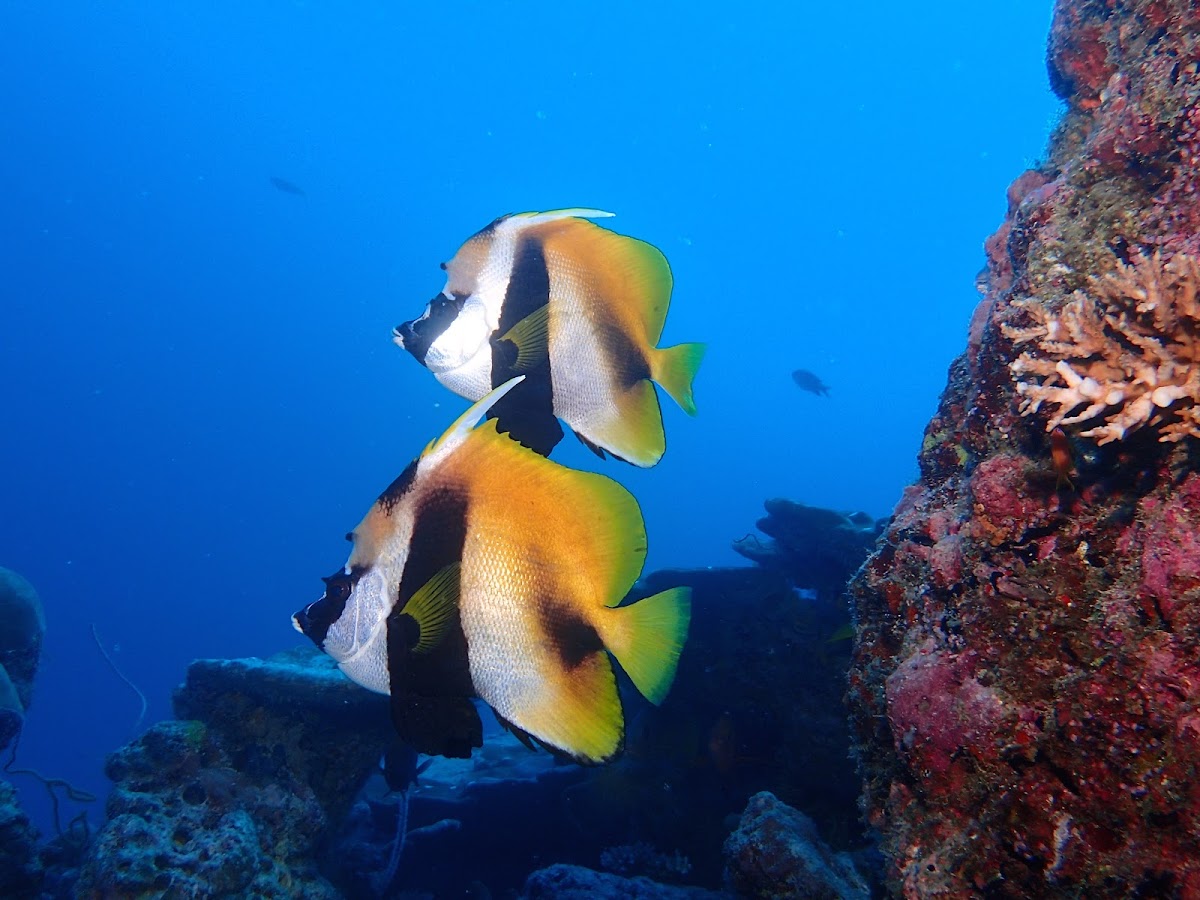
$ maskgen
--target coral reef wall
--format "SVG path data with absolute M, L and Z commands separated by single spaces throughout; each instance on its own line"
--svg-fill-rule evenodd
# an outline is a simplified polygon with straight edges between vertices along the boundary
M 1042 165 L 1013 181 L 1005 223 L 986 243 L 985 292 L 919 455 L 921 480 L 906 491 L 880 546 L 850 586 L 859 633 L 849 681 L 853 736 L 865 780 L 863 807 L 890 860 L 890 887 L 902 896 L 1200 897 L 1200 449 L 1195 434 L 1200 397 L 1195 257 L 1200 256 L 1200 209 L 1196 167 L 1200 146 L 1200 8 L 1187 0 L 1058 0 L 1049 41 L 1050 84 L 1068 105 Z

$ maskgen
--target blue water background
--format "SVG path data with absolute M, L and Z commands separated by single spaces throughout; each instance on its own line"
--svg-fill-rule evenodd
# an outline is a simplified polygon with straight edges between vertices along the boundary
M 345 534 L 407 461 L 465 407 L 389 341 L 391 326 L 416 314 L 444 283 L 438 267 L 474 231 L 502 213 L 590 205 L 619 213 L 604 224 L 659 245 L 674 267 L 675 295 L 663 340 L 707 340 L 694 421 L 663 398 L 669 452 L 654 471 L 598 461 L 568 439 L 558 459 L 616 476 L 639 497 L 649 526 L 649 567 L 739 565 L 729 543 L 751 530 L 768 496 L 884 515 L 916 475 L 915 455 L 974 307 L 984 239 L 1003 219 L 1006 185 L 1041 154 L 1059 106 L 1048 90 L 1043 59 L 1051 0 L 966 5 L 942 1 L 918 4 L 664 3 L 5 3 L 0 9 L 0 252 L 4 275 L 0 303 L 0 564 L 22 572 L 40 591 L 49 621 L 43 663 L 19 761 L 103 794 L 103 755 L 130 738 L 139 702 L 104 663 L 90 629 L 149 699 L 151 720 L 170 715 L 169 695 L 193 657 L 265 656 L 299 642 L 288 618 L 346 558 Z M 832 388 L 826 399 L 799 391 L 789 376 L 797 366 L 815 370 Z M 18 778 L 24 800 L 48 829 L 48 805 L 33 781 Z M 300 184 L 305 198 L 275 190 L 271 175 Z

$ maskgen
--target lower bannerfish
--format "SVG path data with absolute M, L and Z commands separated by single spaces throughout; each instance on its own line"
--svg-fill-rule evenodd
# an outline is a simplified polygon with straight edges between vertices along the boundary
M 626 606 L 618 606 L 641 572 L 646 552 L 645 526 L 635 498 L 610 478 L 565 468 L 527 449 L 497 430 L 495 419 L 479 425 L 489 409 L 518 383 L 519 377 L 486 394 L 421 454 L 381 496 L 349 537 L 355 545 L 344 568 L 326 580 L 325 594 L 293 617 L 293 625 L 333 657 L 352 681 L 390 697 L 394 722 L 401 737 L 420 752 L 463 757 L 482 742 L 482 729 L 470 697 L 478 696 L 519 733 L 583 762 L 605 762 L 621 749 L 625 725 L 610 653 L 644 696 L 656 705 L 666 698 L 691 618 L 689 589 L 676 587 Z
M 589 448 L 603 456 L 605 452 L 642 467 L 655 466 L 665 451 L 665 437 L 655 382 L 689 414 L 695 414 L 692 385 L 705 345 L 693 343 L 658 348 L 672 292 L 672 274 L 664 255 L 651 244 L 604 229 L 587 219 L 612 215 L 598 210 L 568 209 L 503 216 L 470 238 L 446 265 L 447 283 L 419 317 L 394 328 L 394 340 L 430 370 L 444 386 L 473 401 L 519 373 L 529 377 L 490 413 L 500 420 L 500 429 L 546 456 L 562 437 L 561 418 Z

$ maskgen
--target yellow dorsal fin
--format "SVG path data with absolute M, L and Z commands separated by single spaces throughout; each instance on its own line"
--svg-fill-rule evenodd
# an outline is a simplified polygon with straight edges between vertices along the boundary
M 617 481 L 600 474 L 568 468 L 522 446 L 507 433 L 499 434 L 495 419 L 471 431 L 469 439 L 448 468 L 447 477 L 459 480 L 472 492 L 472 519 L 502 529 L 503 541 L 519 558 L 548 552 L 571 562 L 566 567 L 578 589 L 600 598 L 603 606 L 615 606 L 627 593 L 642 570 L 648 543 L 640 507 L 631 493 Z
M 431 466 L 438 464 L 462 444 L 478 422 L 483 419 L 489 409 L 523 379 L 525 375 L 518 375 L 492 390 L 468 409 L 438 438 L 427 445 L 421 455 L 421 460 Z
M 518 354 L 513 369 L 520 372 L 528 371 L 545 359 L 548 353 L 549 327 L 549 305 L 547 302 L 513 326 L 500 340 L 512 342 L 516 347 Z
M 444 567 L 412 595 L 401 610 L 402 614 L 410 616 L 419 626 L 419 639 L 412 651 L 418 653 L 427 653 L 433 650 L 445 636 L 453 620 L 458 607 L 461 563 L 453 562 Z
M 612 231 L 578 216 L 558 221 L 547 220 L 541 231 L 551 277 L 551 291 L 575 293 L 593 298 L 588 303 L 600 303 L 604 312 L 596 312 L 632 340 L 637 351 L 644 352 L 658 343 L 669 308 L 673 283 L 670 267 L 664 255 L 652 244 Z

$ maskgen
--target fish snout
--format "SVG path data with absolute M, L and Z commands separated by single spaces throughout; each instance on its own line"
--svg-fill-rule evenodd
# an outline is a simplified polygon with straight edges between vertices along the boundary
M 396 344 L 411 354 L 417 361 L 423 365 L 433 339 L 428 333 L 428 318 L 420 318 L 401 323 L 393 329 L 393 339 Z
M 418 331 L 415 326 L 422 320 L 408 320 L 394 327 L 392 334 L 396 343 L 403 347 L 407 348 L 414 342 L 418 335 Z
M 313 624 L 313 622 L 309 612 L 313 604 L 311 604 L 303 609 L 295 613 L 292 617 L 292 623 L 294 628 L 302 634 L 309 637 Z

